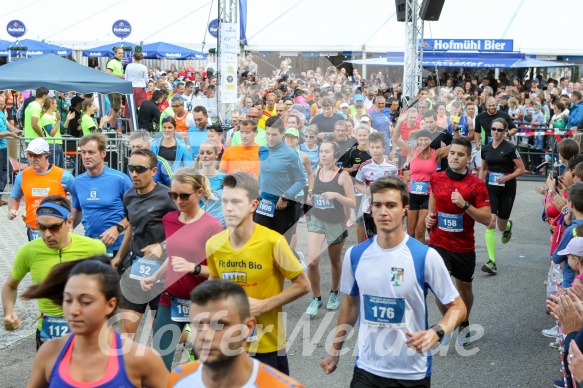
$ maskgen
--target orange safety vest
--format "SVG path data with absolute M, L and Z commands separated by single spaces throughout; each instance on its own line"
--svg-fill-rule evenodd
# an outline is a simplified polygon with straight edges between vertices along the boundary
M 62 177 L 65 171 L 64 169 L 53 165 L 51 169 L 46 174 L 37 174 L 32 167 L 28 167 L 23 171 L 21 189 L 24 195 L 26 206 L 26 212 L 25 221 L 28 226 L 36 230 L 37 228 L 36 222 L 37 218 L 36 211 L 43 198 L 52 195 L 58 195 L 66 198 L 66 192 L 62 185 Z
M 187 132 L 189 128 L 188 127 L 186 123 L 186 119 L 188 115 L 188 113 L 185 113 L 183 117 L 180 119 L 175 115 L 174 114 L 174 118 L 176 122 L 176 132 Z

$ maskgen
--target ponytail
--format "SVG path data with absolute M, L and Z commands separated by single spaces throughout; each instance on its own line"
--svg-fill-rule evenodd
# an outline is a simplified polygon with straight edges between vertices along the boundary
M 202 189 L 204 197 L 208 199 L 214 200 L 218 199 L 213 195 L 210 183 L 207 177 L 203 175 L 198 173 L 196 169 L 192 167 L 183 167 L 176 171 L 172 179 L 178 182 L 191 185 L 194 190 Z

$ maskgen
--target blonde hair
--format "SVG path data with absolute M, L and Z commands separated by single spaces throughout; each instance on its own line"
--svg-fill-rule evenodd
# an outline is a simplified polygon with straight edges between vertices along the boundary
M 172 180 L 181 183 L 191 185 L 195 191 L 203 188 L 203 196 L 208 199 L 216 200 L 216 198 L 213 194 L 211 188 L 210 183 L 207 177 L 198 173 L 196 169 L 192 167 L 184 167 L 177 170 L 175 174 L 173 175 Z
M 53 103 L 54 102 L 56 101 L 55 98 L 51 97 L 46 97 L 43 103 L 41 110 L 40 117 L 42 117 L 50 108 Z
M 199 148 L 204 144 L 210 145 L 213 149 L 214 150 L 216 155 L 218 156 L 220 154 L 220 150 L 218 145 L 214 142 L 207 140 L 200 143 Z M 194 164 L 194 168 L 196 171 L 200 171 L 202 169 L 202 165 L 200 161 L 200 155 L 201 154 L 197 155 Z

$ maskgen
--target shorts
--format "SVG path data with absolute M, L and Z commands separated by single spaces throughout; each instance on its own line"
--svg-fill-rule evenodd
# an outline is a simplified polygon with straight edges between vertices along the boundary
M 426 210 L 428 209 L 429 195 L 414 194 L 410 194 L 409 206 L 411 211 Z
M 375 375 L 365 370 L 359 368 L 355 366 L 352 380 L 350 384 L 350 388 L 359 388 L 364 387 L 381 388 L 428 388 L 431 386 L 430 377 L 426 377 L 420 380 L 403 380 L 387 378 Z
M 430 244 L 429 246 L 437 251 L 442 258 L 446 266 L 446 267 L 453 277 L 465 283 L 472 283 L 476 262 L 476 256 L 475 252 L 463 253 L 459 253 L 451 252 L 443 248 L 435 246 Z
M 308 221 L 307 226 L 308 232 L 322 234 L 326 235 L 326 240 L 329 245 L 333 245 L 341 243 L 345 239 L 344 234 L 346 231 L 346 227 L 341 223 L 331 223 L 325 222 L 312 215 Z
M 164 288 L 164 282 L 159 282 L 147 292 L 143 291 L 138 280 L 129 278 L 130 269 L 124 272 L 120 285 L 121 296 L 119 306 L 119 308 L 144 314 L 148 305 L 153 313 L 158 310 L 160 296 Z
M 365 231 L 367 238 L 372 238 L 373 236 L 377 234 L 376 225 L 372 216 L 370 213 L 363 213 L 363 219 L 364 223 Z
M 263 363 L 272 367 L 280 372 L 285 374 L 289 376 L 289 364 L 287 354 L 285 348 L 283 350 L 266 353 L 261 353 L 249 354 L 254 358 Z
M 497 215 L 499 219 L 506 220 L 510 218 L 511 213 L 516 194 L 516 186 L 494 186 L 488 184 L 487 186 L 490 202 L 491 214 Z

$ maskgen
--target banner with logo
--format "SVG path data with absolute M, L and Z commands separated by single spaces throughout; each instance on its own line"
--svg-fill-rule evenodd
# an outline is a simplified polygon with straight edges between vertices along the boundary
M 458 51 L 503 52 L 513 52 L 513 40 L 503 39 L 424 39 L 422 45 L 423 49 L 427 51 Z
M 219 66 L 221 95 L 222 99 L 221 103 L 238 103 L 237 92 L 237 78 L 238 56 L 240 50 L 238 37 L 239 31 L 237 23 L 220 23 L 220 37 L 219 35 L 221 53 Z

